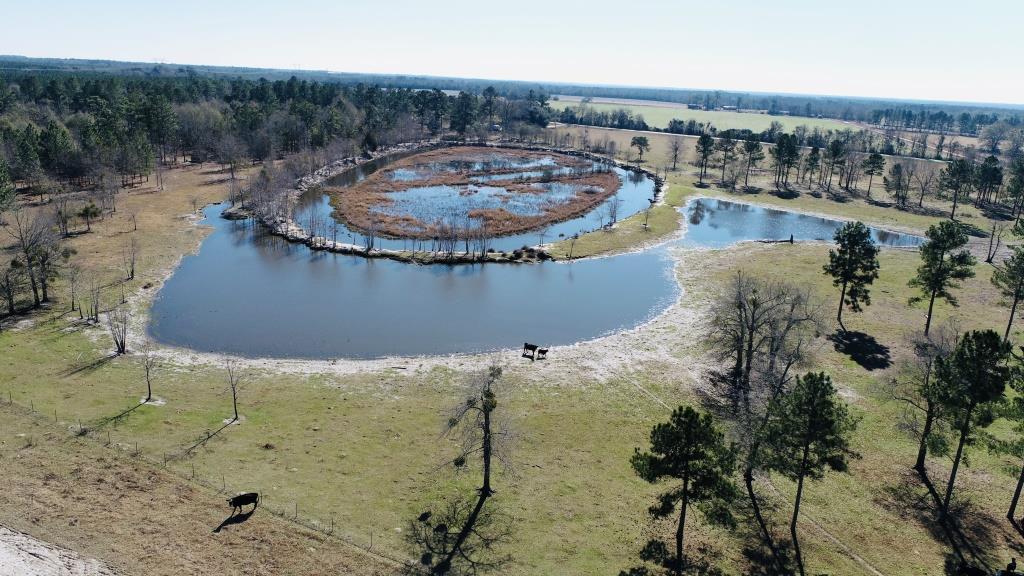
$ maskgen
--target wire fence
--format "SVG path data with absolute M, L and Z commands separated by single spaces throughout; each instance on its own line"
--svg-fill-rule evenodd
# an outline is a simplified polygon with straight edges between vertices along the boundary
M 127 410 L 115 418 L 101 419 L 93 426 L 77 417 L 67 420 L 64 429 L 70 438 L 84 439 L 164 470 L 185 481 L 201 486 L 218 494 L 233 496 L 239 492 L 230 487 L 224 473 L 216 474 L 211 478 L 198 473 L 191 459 L 197 447 L 205 445 L 229 425 L 222 427 L 215 433 L 206 432 L 198 441 L 178 452 L 164 452 L 157 458 L 140 450 L 137 440 L 129 438 L 127 442 L 111 434 L 111 428 L 115 428 L 120 419 L 132 410 Z M 412 560 L 382 546 L 374 531 L 360 536 L 344 530 L 336 523 L 334 515 L 326 519 L 308 513 L 297 499 L 282 498 L 280 502 L 260 489 L 259 508 L 288 522 L 308 529 L 400 568 L 416 566 Z M 51 414 L 37 411 L 34 401 L 30 398 L 27 405 L 14 401 L 13 394 L 9 390 L 6 403 L 9 409 L 20 410 L 39 421 L 52 422 L 55 427 L 61 423 L 57 408 Z M 26 445 L 34 445 L 34 438 L 30 435 L 25 437 Z

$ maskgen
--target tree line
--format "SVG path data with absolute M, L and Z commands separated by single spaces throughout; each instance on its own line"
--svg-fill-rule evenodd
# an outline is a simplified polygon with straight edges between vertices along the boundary
M 245 187 L 263 207 L 279 206 L 281 190 L 291 187 L 293 180 L 329 162 L 391 144 L 431 137 L 459 138 L 482 137 L 497 132 L 525 137 L 534 134 L 548 123 L 547 96 L 529 91 L 522 98 L 501 96 L 491 87 L 479 93 L 447 94 L 439 90 L 388 89 L 369 85 L 350 86 L 297 79 L 276 80 L 194 76 L 163 78 L 58 72 L 17 72 L 0 75 L 0 218 L 9 222 L 4 234 L 13 242 L 13 257 L 0 264 L 0 315 L 14 315 L 26 308 L 38 308 L 51 300 L 51 283 L 60 276 L 72 281 L 71 306 L 76 309 L 83 278 L 65 239 L 92 231 L 92 223 L 116 211 L 119 191 L 155 177 L 160 190 L 165 166 L 184 163 L 220 162 L 230 170 L 234 199 L 243 192 L 235 183 L 235 170 L 245 164 L 285 158 L 279 167 L 267 162 L 262 173 Z M 15 197 L 34 195 L 37 209 L 28 209 Z M 135 242 L 125 249 L 134 263 Z

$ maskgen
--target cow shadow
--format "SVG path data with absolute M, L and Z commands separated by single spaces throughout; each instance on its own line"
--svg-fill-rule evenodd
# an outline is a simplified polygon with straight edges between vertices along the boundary
M 863 368 L 869 371 L 888 368 L 891 364 L 890 348 L 880 343 L 872 336 L 863 332 L 855 331 L 845 331 L 841 330 L 827 337 L 833 344 L 836 351 L 846 355 Z
M 244 523 L 255 513 L 255 509 L 248 512 L 241 512 L 235 515 L 234 512 L 221 522 L 213 531 L 214 533 L 218 533 L 227 526 Z

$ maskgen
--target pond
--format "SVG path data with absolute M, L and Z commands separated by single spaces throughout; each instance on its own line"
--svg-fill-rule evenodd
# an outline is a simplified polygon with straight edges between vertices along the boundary
M 832 241 L 835 232 L 846 222 L 816 216 L 709 198 L 692 199 L 682 210 L 687 220 L 687 229 L 683 241 L 684 245 L 696 247 L 717 248 L 728 246 L 742 241 L 759 240 L 787 240 L 792 236 L 795 241 L 819 240 Z M 922 244 L 925 238 L 870 227 L 875 243 L 891 247 L 914 247 Z
M 583 215 L 545 226 L 537 230 L 492 238 L 488 243 L 493 250 L 509 252 L 527 246 L 551 242 L 598 229 L 608 221 L 607 208 L 612 201 L 618 203 L 618 219 L 624 219 L 649 207 L 655 193 L 655 182 L 641 173 L 603 165 L 602 170 L 612 170 L 619 179 L 620 187 L 614 195 Z M 529 216 L 538 214 L 544 202 L 564 200 L 576 194 L 574 185 L 556 182 L 544 183 L 545 195 L 509 194 L 494 181 L 511 182 L 518 178 L 533 178 L 545 173 L 526 171 L 471 177 L 480 183 L 473 187 L 471 196 L 463 196 L 469 209 L 503 208 L 512 213 Z M 527 159 L 497 158 L 486 162 L 449 161 L 388 170 L 392 180 L 411 181 L 422 178 L 426 174 L 450 169 L 487 170 L 527 169 L 555 165 L 553 157 Z M 429 222 L 445 212 L 443 203 L 453 196 L 453 186 L 425 186 L 392 193 L 393 204 L 382 211 L 391 211 L 414 216 Z M 301 225 L 312 220 L 321 222 L 331 220 L 335 211 L 329 196 L 314 191 L 304 194 L 293 218 Z M 358 184 L 371 174 L 413 154 L 406 154 L 378 159 L 335 177 L 327 182 L 327 186 L 343 188 Z M 386 238 L 378 236 L 374 240 L 374 246 L 379 249 L 402 250 L 422 249 L 424 242 L 406 238 Z M 361 245 L 365 243 L 364 234 L 337 221 L 337 241 Z M 553 174 L 567 173 L 568 169 L 558 169 Z M 438 213 L 429 214 L 431 208 Z
M 448 265 L 425 266 L 310 250 L 306 245 L 290 243 L 246 222 L 221 219 L 225 204 L 206 207 L 204 224 L 214 228 L 195 255 L 186 256 L 161 290 L 152 307 L 149 331 L 157 341 L 202 351 L 256 357 L 325 359 L 472 353 L 519 347 L 524 340 L 545 346 L 569 344 L 637 326 L 667 308 L 679 295 L 671 252 L 672 246 L 718 248 L 745 240 L 768 239 L 827 240 L 843 222 L 719 200 L 695 199 L 680 209 L 687 218 L 687 231 L 681 240 L 637 253 L 565 263 Z M 915 246 L 921 238 L 873 229 L 874 238 L 888 246 Z M 306 195 L 303 210 L 330 212 L 330 207 L 320 194 Z M 529 241 L 521 237 L 513 247 Z
M 206 208 L 204 223 L 215 228 L 196 255 L 187 256 L 161 290 L 152 308 L 150 332 L 157 341 L 204 351 L 256 357 L 325 358 L 365 358 L 479 352 L 519 346 L 525 341 L 546 345 L 566 344 L 633 327 L 667 307 L 675 298 L 678 290 L 665 249 L 567 264 L 426 266 L 313 251 L 304 245 L 290 243 L 246 222 L 220 219 L 224 204 Z

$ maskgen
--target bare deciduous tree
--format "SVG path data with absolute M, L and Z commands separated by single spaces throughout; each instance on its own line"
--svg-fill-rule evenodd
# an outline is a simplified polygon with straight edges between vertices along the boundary
M 680 158 L 682 146 L 680 138 L 672 138 L 670 142 L 669 154 L 669 158 L 672 162 L 672 171 L 676 171 L 677 169 L 678 162 Z
M 718 360 L 729 364 L 724 371 L 712 371 L 711 378 L 731 404 L 727 408 L 735 422 L 742 457 L 743 477 L 752 509 L 765 541 L 770 548 L 776 561 L 781 564 L 781 556 L 761 512 L 759 499 L 754 488 L 754 479 L 764 466 L 760 453 L 770 405 L 786 394 L 794 378 L 794 370 L 808 361 L 812 346 L 824 330 L 822 306 L 812 298 L 808 290 L 781 283 L 762 281 L 738 272 L 728 291 L 715 306 L 711 325 L 715 327 L 709 339 Z
M 144 375 L 147 387 L 147 395 L 143 403 L 149 403 L 152 399 L 152 380 L 157 364 L 157 358 L 151 346 L 147 343 L 143 349 L 143 363 Z
M 125 280 L 133 280 L 135 276 L 136 265 L 138 253 L 138 244 L 136 239 L 133 235 L 130 240 L 124 245 L 122 252 L 122 262 L 125 274 Z
M 127 350 L 127 338 L 130 321 L 130 314 L 127 308 L 122 305 L 113 309 L 107 313 L 107 322 L 109 331 L 115 346 L 115 353 L 122 356 Z
M 237 401 L 239 389 L 242 381 L 242 374 L 232 360 L 225 361 L 225 369 L 227 374 L 228 386 L 231 392 L 233 408 L 233 417 L 231 422 L 236 422 L 239 420 L 238 405 Z
M 492 483 L 493 460 L 497 460 L 507 468 L 509 464 L 506 450 L 510 433 L 508 429 L 498 424 L 495 413 L 498 403 L 495 389 L 502 373 L 501 367 L 492 366 L 484 373 L 474 378 L 469 394 L 455 409 L 446 426 L 446 434 L 459 434 L 461 438 L 461 451 L 450 463 L 459 469 L 467 467 L 472 459 L 479 458 L 482 478 L 474 502 L 466 496 L 451 500 L 443 504 L 437 512 L 428 510 L 413 521 L 409 539 L 411 544 L 419 550 L 421 565 L 432 574 L 475 574 L 500 567 L 509 559 L 499 554 L 494 548 L 510 536 L 508 521 L 491 509 L 485 509 L 485 504 L 495 493 Z
M 914 469 L 920 473 L 925 473 L 926 459 L 929 453 L 939 456 L 946 455 L 949 447 L 949 426 L 942 417 L 942 407 L 933 384 L 936 361 L 949 355 L 956 346 L 961 332 L 956 322 L 951 320 L 929 335 L 921 333 L 914 335 L 911 340 L 915 354 L 915 359 L 900 366 L 897 376 L 883 383 L 883 395 L 900 403 L 903 407 L 896 427 L 918 441 L 918 451 Z
M 87 310 L 86 320 L 95 323 L 99 323 L 99 318 L 101 303 L 101 287 L 95 275 L 92 275 L 89 280 L 89 294 L 90 298 L 88 312 Z
M 80 319 L 83 317 L 81 308 L 77 305 L 78 299 L 78 287 L 81 281 L 82 271 L 81 267 L 76 264 L 72 263 L 67 266 L 66 275 L 66 279 L 68 283 L 70 306 L 71 312 L 80 311 Z
M 19 209 L 12 212 L 13 222 L 6 227 L 8 233 L 14 240 L 20 253 L 19 260 L 24 267 L 33 295 L 33 303 L 37 308 L 43 300 L 40 295 L 40 278 L 36 255 L 45 240 L 50 223 L 36 214 L 31 214 L 23 210 Z
M 18 260 L 13 260 L 4 270 L 0 271 L 0 294 L 4 299 L 8 316 L 12 316 L 17 313 L 16 306 L 16 300 L 19 293 L 23 290 L 26 283 L 26 274 L 23 267 Z

